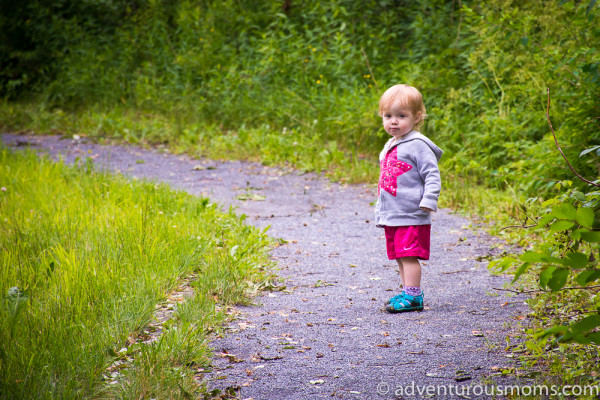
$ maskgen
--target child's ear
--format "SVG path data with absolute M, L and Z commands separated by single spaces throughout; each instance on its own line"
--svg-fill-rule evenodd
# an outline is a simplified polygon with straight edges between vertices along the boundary
M 420 110 L 416 115 L 416 119 L 415 123 L 417 124 L 423 121 L 422 114 L 422 113 Z

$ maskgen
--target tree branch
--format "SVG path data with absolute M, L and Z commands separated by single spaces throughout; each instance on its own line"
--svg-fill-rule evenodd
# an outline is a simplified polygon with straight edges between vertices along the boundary
M 499 288 L 493 287 L 492 289 L 499 291 L 506 291 L 518 294 L 541 293 L 549 293 L 552 291 L 540 289 L 534 290 L 518 290 Z M 564 287 L 559 290 L 559 291 L 570 290 L 589 290 L 593 289 L 600 288 L 600 285 L 593 285 L 591 286 L 584 286 L 568 287 Z
M 500 231 L 507 229 L 514 228 L 526 228 L 524 229 L 535 227 L 538 225 L 536 224 L 532 225 L 514 225 L 506 226 L 500 229 Z
M 370 72 L 371 78 L 375 85 L 378 90 L 379 90 L 379 87 L 372 70 L 366 53 L 364 49 L 361 46 L 361 49 L 360 49 L 363 55 L 366 62 L 367 67 Z
M 578 178 L 587 183 L 600 188 L 600 185 L 599 185 L 586 179 L 576 172 L 564 154 L 557 140 L 557 138 L 551 122 L 549 113 L 550 107 L 550 92 L 548 87 L 547 92 L 548 97 L 547 108 L 546 116 L 557 148 L 571 170 Z

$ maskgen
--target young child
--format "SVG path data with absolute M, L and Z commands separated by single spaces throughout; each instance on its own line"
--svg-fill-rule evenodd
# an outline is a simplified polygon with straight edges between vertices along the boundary
M 429 139 L 417 131 L 421 127 L 426 115 L 421 93 L 409 85 L 399 84 L 390 88 L 382 95 L 379 105 L 379 113 L 382 118 L 384 130 L 392 136 L 379 156 L 381 169 L 378 187 L 378 196 L 375 213 L 377 226 L 384 228 L 389 260 L 397 260 L 403 291 L 385 302 L 386 310 L 391 313 L 423 310 L 423 293 L 421 289 L 421 266 L 419 259 L 428 260 L 430 252 L 430 239 L 431 213 L 437 210 L 437 203 L 441 187 L 438 163 L 442 155 L 442 150 Z

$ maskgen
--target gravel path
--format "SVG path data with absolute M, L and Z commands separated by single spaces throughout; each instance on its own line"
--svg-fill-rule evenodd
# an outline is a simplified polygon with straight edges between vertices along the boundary
M 498 240 L 469 227 L 470 221 L 441 209 L 433 218 L 431 259 L 423 264 L 425 312 L 389 315 L 383 310 L 383 301 L 397 293 L 399 279 L 395 262 L 387 260 L 383 232 L 372 223 L 376 186 L 343 185 L 332 183 L 315 175 L 265 167 L 255 163 L 200 160 L 170 154 L 163 150 L 143 150 L 135 147 L 105 146 L 51 136 L 38 137 L 4 134 L 1 139 L 9 146 L 28 146 L 71 162 L 76 158 L 92 158 L 97 164 L 131 176 L 159 180 L 195 195 L 202 195 L 247 215 L 247 222 L 262 228 L 270 225 L 269 235 L 285 239 L 288 243 L 272 251 L 285 290 L 265 293 L 256 299 L 257 306 L 239 307 L 240 316 L 228 326 L 228 334 L 211 342 L 215 352 L 212 371 L 198 378 L 206 380 L 211 388 L 235 388 L 238 398 L 259 400 L 340 398 L 351 399 L 436 398 L 491 398 L 480 385 L 515 383 L 501 374 L 502 369 L 515 368 L 512 354 L 505 352 L 507 336 L 516 337 L 521 333 L 520 322 L 528 312 L 522 297 L 509 297 L 492 289 L 502 287 L 507 278 L 492 276 L 487 272 L 485 257 L 495 253 Z M 432 390 L 440 385 L 439 396 L 418 395 L 418 390 Z M 238 195 L 249 195 L 246 201 L 238 200 Z

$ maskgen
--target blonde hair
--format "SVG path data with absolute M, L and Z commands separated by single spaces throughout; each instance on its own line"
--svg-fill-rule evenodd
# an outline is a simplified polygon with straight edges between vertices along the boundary
M 420 130 L 422 128 L 424 120 L 427 116 L 421 93 L 415 88 L 409 85 L 403 84 L 399 84 L 393 86 L 386 90 L 380 99 L 379 106 L 379 116 L 382 117 L 384 112 L 390 109 L 394 103 L 399 102 L 401 107 L 406 107 L 416 116 L 420 111 L 421 117 L 415 127 Z

